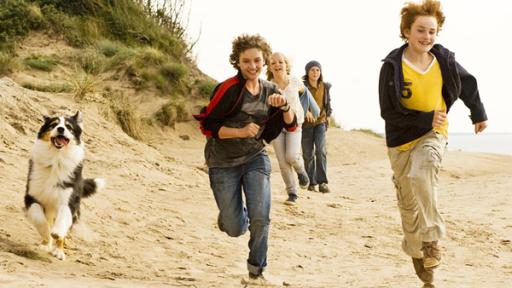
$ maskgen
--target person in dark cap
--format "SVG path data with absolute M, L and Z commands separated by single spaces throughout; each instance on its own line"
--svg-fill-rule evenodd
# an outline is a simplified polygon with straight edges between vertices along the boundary
M 327 176 L 327 162 L 326 141 L 325 134 L 329 124 L 329 118 L 332 111 L 330 103 L 330 92 L 331 84 L 323 81 L 322 69 L 321 64 L 314 60 L 307 63 L 305 67 L 305 74 L 303 78 L 304 83 L 313 96 L 320 109 L 319 117 L 312 119 L 307 117 L 303 125 L 302 144 L 304 163 L 310 180 L 310 184 L 307 190 L 315 191 L 315 187 L 318 183 L 320 192 L 325 193 L 329 192 Z

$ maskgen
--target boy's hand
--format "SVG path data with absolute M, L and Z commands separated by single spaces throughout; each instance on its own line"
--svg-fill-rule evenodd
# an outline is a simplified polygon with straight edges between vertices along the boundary
M 269 96 L 268 97 L 268 104 L 274 107 L 279 107 L 283 106 L 287 104 L 287 100 L 286 99 L 283 95 L 277 94 L 273 94 Z
M 260 127 L 260 126 L 255 123 L 251 123 L 253 122 L 249 123 L 245 126 L 242 128 L 240 128 L 240 138 L 249 138 L 254 137 L 258 134 Z
M 434 115 L 432 123 L 432 127 L 437 128 L 441 127 L 444 122 L 446 121 L 447 115 L 446 111 L 444 110 L 435 110 L 434 113 Z
M 488 125 L 487 125 L 486 121 L 481 121 L 483 122 L 476 123 L 474 124 L 474 128 L 475 134 L 477 134 L 481 132 L 486 129 Z
M 306 116 L 306 120 L 307 122 L 311 122 L 311 123 L 315 121 L 315 119 L 313 115 L 310 111 L 307 111 Z

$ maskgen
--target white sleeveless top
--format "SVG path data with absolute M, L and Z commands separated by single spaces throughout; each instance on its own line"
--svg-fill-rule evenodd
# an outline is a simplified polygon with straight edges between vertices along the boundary
M 300 102 L 299 97 L 299 91 L 304 88 L 303 82 L 298 78 L 291 76 L 290 75 L 289 84 L 284 90 L 280 90 L 285 97 L 291 108 L 294 112 L 297 118 L 297 122 L 300 126 L 304 121 L 304 111 Z

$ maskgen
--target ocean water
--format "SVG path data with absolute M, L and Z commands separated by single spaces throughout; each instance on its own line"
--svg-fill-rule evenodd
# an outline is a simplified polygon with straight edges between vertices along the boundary
M 468 133 L 450 133 L 448 139 L 448 150 L 458 150 L 472 152 L 480 152 L 502 154 L 512 155 L 512 133 L 487 133 L 486 132 L 477 135 Z

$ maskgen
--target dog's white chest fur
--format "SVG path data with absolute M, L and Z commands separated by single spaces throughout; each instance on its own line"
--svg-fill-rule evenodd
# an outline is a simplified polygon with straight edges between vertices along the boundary
M 73 189 L 69 188 L 64 188 L 62 184 L 70 181 L 73 176 L 75 168 L 80 164 L 84 157 L 84 150 L 83 145 L 72 145 L 60 150 L 51 149 L 50 144 L 45 141 L 37 140 L 32 151 L 32 159 L 33 163 L 32 170 L 29 181 L 28 194 L 34 197 L 44 205 L 48 207 L 56 208 L 68 202 Z

